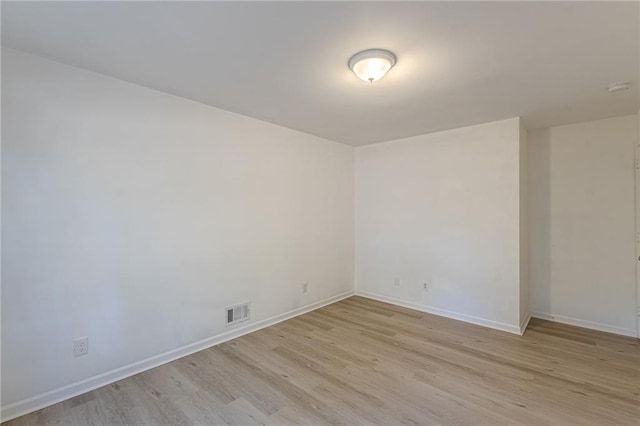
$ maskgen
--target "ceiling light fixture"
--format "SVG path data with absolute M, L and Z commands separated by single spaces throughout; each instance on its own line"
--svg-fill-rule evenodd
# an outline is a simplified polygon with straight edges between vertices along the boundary
M 348 63 L 350 69 L 363 81 L 368 83 L 372 83 L 384 77 L 389 70 L 395 65 L 396 61 L 395 55 L 389 51 L 381 49 L 369 49 L 357 53 L 351 57 Z

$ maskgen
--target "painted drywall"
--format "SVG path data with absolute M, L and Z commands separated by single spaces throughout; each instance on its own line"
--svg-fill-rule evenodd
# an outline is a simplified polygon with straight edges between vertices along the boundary
M 520 118 L 515 118 L 496 122 L 356 148 L 356 292 L 421 309 L 518 333 L 520 324 Z M 424 282 L 429 288 L 424 292 Z
M 632 1 L 300 1 L 52 1 L 3 1 L 2 6 L 2 44 L 45 56 L 134 82 L 339 141 L 359 145 L 440 131 L 525 114 L 529 123 L 540 127 L 634 113 L 640 105 L 632 90 L 611 96 L 604 88 L 614 79 L 637 81 L 640 3 Z M 371 88 L 359 81 L 346 66 L 351 54 L 370 47 L 390 48 L 400 59 L 381 83 Z
M 530 301 L 533 315 L 622 334 L 636 335 L 635 302 L 636 283 L 635 276 L 634 149 L 638 139 L 638 116 L 631 115 L 608 119 L 530 131 L 528 137 L 528 151 L 531 252 Z
M 520 294 L 520 328 L 523 333 L 530 318 L 529 295 L 529 250 L 528 201 L 528 184 L 527 161 L 527 129 L 521 119 L 519 130 L 519 220 L 520 232 L 519 236 L 520 252 L 520 286 L 519 290 Z
M 2 406 L 8 405 L 229 331 L 224 325 L 224 307 L 251 300 L 253 323 L 353 290 L 354 163 L 353 148 L 100 75 L 3 48 L 2 65 Z M 89 355 L 73 358 L 73 339 L 89 335 Z M 309 282 L 308 294 L 301 293 L 302 282 Z

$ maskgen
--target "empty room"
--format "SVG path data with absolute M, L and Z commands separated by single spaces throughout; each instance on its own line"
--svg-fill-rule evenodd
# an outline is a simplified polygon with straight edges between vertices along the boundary
M 640 425 L 640 2 L 328 1 L 1 1 L 1 274 L 0 420 L 3 425 Z

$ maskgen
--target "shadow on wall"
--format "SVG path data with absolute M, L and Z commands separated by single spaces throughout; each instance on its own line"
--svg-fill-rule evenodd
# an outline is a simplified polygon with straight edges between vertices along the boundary
M 634 152 L 638 137 L 638 118 L 635 114 L 532 131 L 528 133 L 530 228 L 530 299 L 532 315 L 580 326 L 633 336 L 637 335 L 636 315 L 635 181 Z
M 551 289 L 551 184 L 551 129 L 542 129 L 528 135 L 528 175 L 529 213 L 530 274 L 529 281 L 530 289 L 529 294 L 531 307 L 546 312 L 552 312 Z

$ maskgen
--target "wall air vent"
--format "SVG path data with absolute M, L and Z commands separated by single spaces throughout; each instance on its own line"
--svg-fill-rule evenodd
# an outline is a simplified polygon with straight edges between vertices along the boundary
M 225 324 L 226 326 L 249 320 L 250 318 L 250 302 L 245 303 L 231 307 L 225 308 Z

